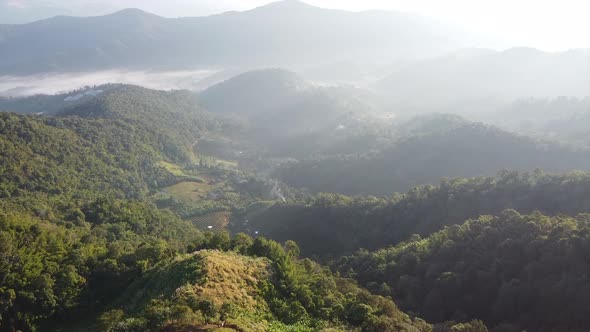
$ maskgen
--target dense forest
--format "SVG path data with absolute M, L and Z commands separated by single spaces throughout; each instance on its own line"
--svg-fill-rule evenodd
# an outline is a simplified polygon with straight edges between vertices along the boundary
M 226 233 L 209 234 L 204 241 L 196 242 L 191 248 L 195 253 L 180 256 L 166 264 L 162 264 L 148 272 L 129 287 L 115 303 L 115 308 L 119 303 L 123 309 L 111 309 L 104 312 L 99 319 L 107 331 L 134 330 L 164 331 L 221 322 L 228 326 L 239 326 L 242 330 L 304 331 L 353 330 L 372 331 L 432 331 L 432 326 L 419 319 L 412 319 L 397 308 L 390 298 L 373 295 L 357 286 L 352 280 L 334 276 L 329 270 L 308 259 L 300 259 L 298 246 L 292 241 L 282 244 L 259 237 L 255 239 L 241 233 L 232 238 Z
M 52 116 L 0 114 L 0 207 L 0 330 L 36 331 L 89 328 L 96 331 L 183 330 L 179 325 L 210 326 L 250 313 L 236 328 L 253 331 L 259 330 L 258 315 L 264 315 L 269 325 L 263 329 L 282 330 L 315 330 L 321 327 L 373 330 L 378 326 L 429 331 L 430 325 L 401 313 L 390 299 L 375 296 L 356 286 L 353 281 L 335 278 L 328 270 L 309 260 L 299 260 L 295 243 L 287 243 L 284 248 L 275 242 L 238 236 L 232 240 L 224 233 L 202 233 L 206 227 L 199 220 L 232 209 L 253 200 L 266 200 L 268 183 L 220 165 L 214 158 L 196 154 L 193 145 L 205 132 L 221 132 L 233 122 L 222 122 L 198 110 L 191 101 L 191 95 L 180 92 L 165 93 L 128 86 L 118 86 L 97 97 L 61 111 Z M 161 294 L 141 295 L 145 301 L 131 302 L 134 291 L 145 294 L 137 285 L 155 280 L 191 282 L 200 287 L 216 274 L 189 258 L 218 257 L 204 250 L 192 256 L 188 253 L 206 249 L 237 252 L 218 255 L 221 263 L 246 265 L 245 271 L 237 271 L 235 284 L 221 280 L 217 288 L 236 287 L 262 276 L 248 277 L 250 261 L 256 261 L 268 282 L 251 284 L 253 294 L 248 303 L 221 303 L 227 294 L 222 293 L 196 297 L 171 295 L 168 288 L 161 290 L 171 297 L 161 299 Z M 177 192 L 176 186 L 188 184 L 211 189 L 195 198 L 193 192 Z
M 525 5 L 507 1 L 443 1 L 195 0 L 144 1 L 0 0 L 0 332 L 590 332 L 590 34 L 590 4 L 583 1 L 530 1 Z
M 418 236 L 392 247 L 373 252 L 361 251 L 338 260 L 337 267 L 346 275 L 354 277 L 369 288 L 385 295 L 392 295 L 403 308 L 432 321 L 451 319 L 463 320 L 472 317 L 480 318 L 496 331 L 586 331 L 590 324 L 588 307 L 585 303 L 590 296 L 590 282 L 588 278 L 590 241 L 590 215 L 582 214 L 575 217 L 560 216 L 550 217 L 541 214 L 521 215 L 513 210 L 507 210 L 496 216 L 483 216 L 460 225 L 453 225 L 422 239 Z
M 41 322 L 50 317 L 58 319 L 72 310 L 88 311 L 121 291 L 128 282 L 164 258 L 185 250 L 187 244 L 201 237 L 201 232 L 190 223 L 144 199 L 154 188 L 176 182 L 175 176 L 158 164 L 164 158 L 184 159 L 189 155 L 182 145 L 171 145 L 165 126 L 152 131 L 140 122 L 142 109 L 132 104 L 118 104 L 117 115 L 87 118 L 76 116 L 43 117 L 18 115 L 7 113 L 0 114 L 0 191 L 2 208 L 0 213 L 2 246 L 1 255 L 0 289 L 2 294 L 1 323 L 3 329 L 33 330 Z M 139 120 L 135 123 L 122 116 L 134 114 Z M 143 98 L 144 102 L 156 105 L 153 94 L 151 101 Z
M 372 154 L 335 156 L 306 160 L 285 165 L 276 171 L 277 176 L 285 182 L 300 188 L 306 188 L 314 192 L 334 192 L 350 194 L 379 195 L 389 195 L 396 192 L 406 191 L 417 185 L 433 183 L 444 177 L 465 177 L 491 175 L 502 169 L 517 170 L 531 170 L 537 168 L 550 172 L 557 172 L 574 169 L 585 169 L 590 161 L 590 152 L 586 150 L 579 150 L 549 142 L 540 142 L 478 123 L 468 123 L 457 126 L 456 122 L 451 122 L 448 131 L 441 127 L 436 131 L 423 133 L 415 132 L 398 140 L 390 146 Z
M 6 105 L 49 105 L 51 114 L 39 115 L 36 106 L 28 114 L 0 113 L 0 331 L 174 331 L 213 330 L 222 326 L 233 331 L 404 331 L 469 332 L 538 330 L 543 331 L 582 331 L 587 323 L 585 311 L 588 216 L 590 204 L 590 175 L 582 171 L 556 172 L 586 167 L 587 152 L 552 143 L 544 143 L 450 115 L 430 115 L 385 123 L 371 119 L 328 117 L 330 130 L 322 126 L 302 135 L 277 129 L 261 130 L 255 119 L 285 119 L 299 116 L 297 108 L 322 109 L 321 99 L 338 110 L 333 89 L 294 93 L 296 101 L 275 115 L 252 108 L 241 113 L 202 108 L 204 95 L 181 91 L 157 91 L 126 85 L 108 85 L 85 89 L 53 99 L 40 96 L 12 100 Z M 270 71 L 274 79 L 299 81 L 288 73 Z M 315 194 L 288 185 L 335 192 Z M 388 196 L 348 196 L 344 193 L 384 194 Z M 292 122 L 296 131 L 306 127 L 305 122 Z M 83 95 L 72 103 L 61 99 Z M 320 142 L 302 148 L 304 140 Z
M 444 179 L 438 186 L 429 185 L 416 187 L 404 194 L 396 194 L 389 198 L 365 197 L 352 197 L 334 194 L 322 194 L 299 201 L 281 203 L 262 209 L 257 206 L 244 210 L 236 218 L 249 218 L 249 228 L 257 229 L 266 236 L 283 241 L 293 240 L 299 243 L 304 253 L 311 255 L 324 255 L 348 253 L 361 248 L 376 249 L 403 241 L 416 234 L 423 236 L 436 232 L 443 227 L 459 224 L 466 220 L 484 214 L 496 214 L 506 209 L 514 209 L 523 213 L 538 211 L 551 215 L 565 214 L 572 215 L 590 211 L 590 173 L 576 172 L 563 175 L 550 175 L 537 170 L 532 173 L 502 171 L 495 177 L 487 177 Z M 240 223 L 235 225 L 240 230 Z
M 62 115 L 52 117 L 26 116 L 4 113 L 0 114 L 0 190 L 2 210 L 2 257 L 1 288 L 4 300 L 1 310 L 3 328 L 29 330 L 48 317 L 57 317 L 73 310 L 90 310 L 119 292 L 134 278 L 164 258 L 186 250 L 187 244 L 201 238 L 201 232 L 189 221 L 183 220 L 168 210 L 161 210 L 147 198 L 155 189 L 176 183 L 180 179 L 160 164 L 162 160 L 189 160 L 192 156 L 189 132 L 195 135 L 208 124 L 195 109 L 181 108 L 181 98 L 171 98 L 168 94 L 132 87 L 122 86 L 82 107 L 64 110 Z M 179 102 L 170 106 L 171 100 Z

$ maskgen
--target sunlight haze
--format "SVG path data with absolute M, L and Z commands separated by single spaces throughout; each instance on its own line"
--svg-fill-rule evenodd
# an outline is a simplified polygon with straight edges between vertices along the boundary
M 320 7 L 354 11 L 383 10 L 414 12 L 452 22 L 465 28 L 499 38 L 507 43 L 537 48 L 547 51 L 559 51 L 575 48 L 590 48 L 590 0 L 567 0 L 563 1 L 541 0 L 520 0 L 516 1 L 504 0 L 491 1 L 483 0 L 451 0 L 447 1 L 427 0 L 408 1 L 404 0 L 305 0 L 308 4 Z M 234 10 L 247 10 L 273 2 L 266 0 L 174 0 L 168 1 L 154 0 L 0 0 L 0 23 L 20 23 L 60 15 L 87 16 L 109 13 L 126 8 L 137 8 L 167 17 L 204 16 Z
M 78 331 L 111 332 L 590 332 L 590 0 L 0 0 L 0 332 Z

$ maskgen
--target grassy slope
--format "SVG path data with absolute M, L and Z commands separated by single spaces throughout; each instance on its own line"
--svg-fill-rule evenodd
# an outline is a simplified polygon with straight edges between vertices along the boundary
M 227 303 L 237 308 L 239 312 L 235 318 L 227 320 L 227 324 L 236 325 L 246 331 L 255 331 L 270 330 L 272 315 L 258 288 L 260 280 L 266 279 L 271 276 L 270 263 L 268 259 L 244 256 L 231 252 L 223 252 L 215 250 L 202 250 L 197 252 L 181 256 L 176 259 L 170 264 L 156 268 L 131 286 L 121 297 L 115 306 L 122 306 L 126 312 L 132 313 L 142 311 L 151 299 L 162 298 L 176 300 L 190 297 L 209 300 L 219 307 Z M 211 324 L 193 325 L 189 322 L 171 322 L 164 330 L 169 331 L 179 331 L 212 330 L 216 331 Z
M 338 323 L 324 322 L 323 327 L 311 328 L 303 322 L 298 322 L 293 325 L 287 325 L 277 320 L 264 296 L 265 282 L 278 278 L 276 268 L 270 258 L 247 256 L 230 251 L 201 250 L 194 253 L 177 257 L 172 263 L 159 266 L 148 272 L 125 291 L 112 307 L 124 310 L 126 317 L 147 317 L 146 312 L 155 312 L 150 307 L 157 301 L 165 301 L 167 307 L 187 313 L 170 320 L 165 320 L 166 324 L 156 331 L 176 332 L 183 331 L 216 331 L 222 321 L 230 331 L 361 331 L 357 328 L 345 327 Z M 199 313 L 190 309 L 192 303 L 202 303 L 203 301 L 210 302 L 221 312 L 224 306 L 231 308 L 231 312 L 224 320 L 219 315 L 203 320 Z M 342 294 L 350 297 L 365 296 L 362 290 L 346 279 L 333 279 Z M 418 331 L 406 315 L 402 313 L 392 304 L 393 315 L 398 315 L 398 325 L 402 331 Z

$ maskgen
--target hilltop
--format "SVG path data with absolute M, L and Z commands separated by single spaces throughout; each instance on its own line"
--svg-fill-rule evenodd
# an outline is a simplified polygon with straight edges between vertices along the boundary
M 431 331 L 431 326 L 420 320 L 413 320 L 399 310 L 390 299 L 373 295 L 357 286 L 350 280 L 334 276 L 326 269 L 308 259 L 302 260 L 298 258 L 298 247 L 291 241 L 282 246 L 275 242 L 259 238 L 253 239 L 239 233 L 233 240 L 222 233 L 209 237 L 208 242 L 197 244 L 197 248 L 207 248 L 176 258 L 169 263 L 155 267 L 134 283 L 123 294 L 99 319 L 103 331 L 116 331 L 123 329 L 148 327 L 152 331 L 182 331 L 194 329 L 209 330 L 216 326 L 224 326 L 233 331 L 281 331 L 286 330 L 309 331 L 348 331 L 353 330 L 374 331 Z

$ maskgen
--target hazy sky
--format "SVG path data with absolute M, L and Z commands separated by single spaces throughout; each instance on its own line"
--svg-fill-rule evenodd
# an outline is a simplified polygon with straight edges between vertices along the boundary
M 468 28 L 509 38 L 516 46 L 531 46 L 551 51 L 582 47 L 590 48 L 590 0 L 364 0 L 305 0 L 307 3 L 322 7 L 357 11 L 375 9 L 410 11 L 454 21 Z M 76 15 L 80 16 L 99 15 L 125 8 L 138 8 L 164 16 L 170 17 L 207 15 L 230 10 L 246 10 L 271 2 L 271 0 L 0 0 L 0 23 L 19 23 L 57 15 Z

